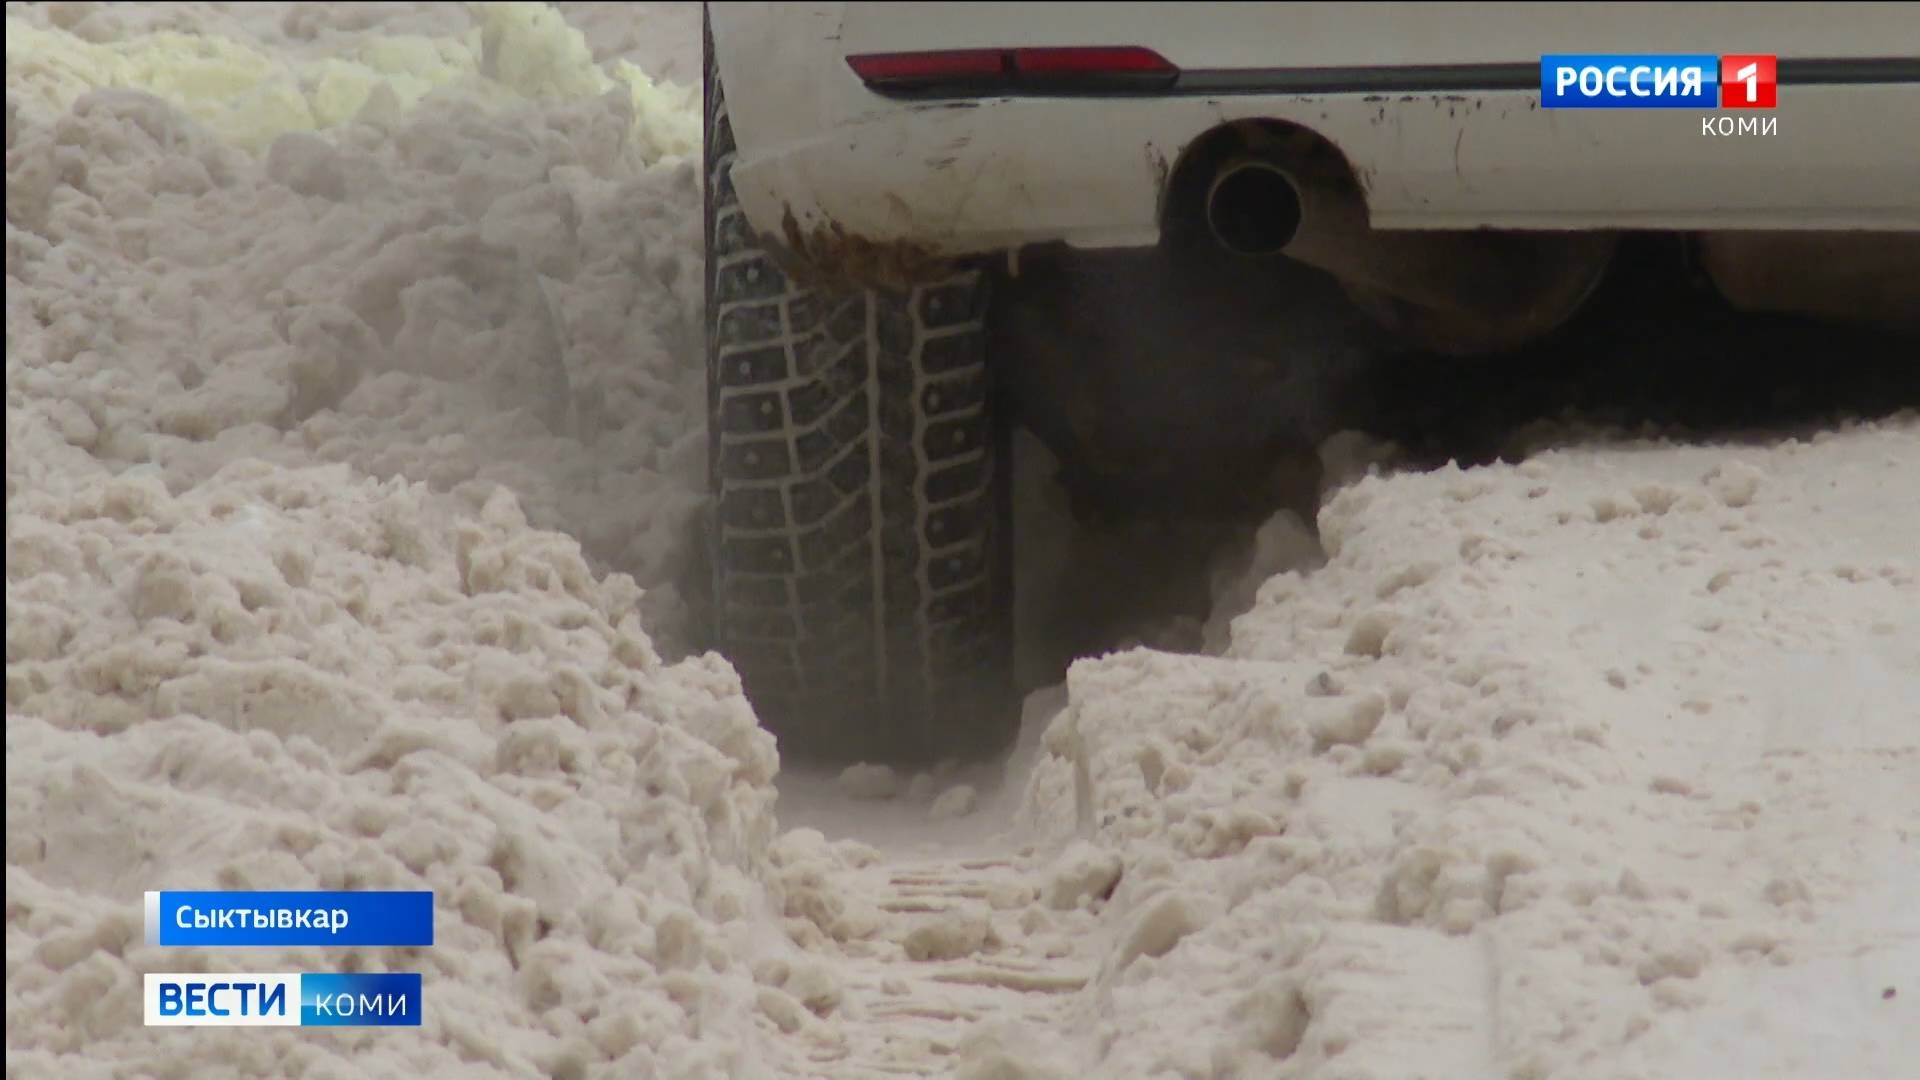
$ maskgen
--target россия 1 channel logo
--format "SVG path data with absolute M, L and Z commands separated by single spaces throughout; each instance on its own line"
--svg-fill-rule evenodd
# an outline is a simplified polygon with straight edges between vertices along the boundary
M 146 942 L 154 946 L 225 947 L 319 946 L 426 947 L 434 944 L 433 897 L 430 891 L 162 891 L 145 893 Z M 416 973 L 147 973 L 144 988 L 144 1020 L 148 1026 L 419 1026 L 421 1022 L 421 976 Z
M 1555 54 L 1541 57 L 1541 106 L 1547 108 L 1774 109 L 1777 104 L 1777 56 L 1760 54 L 1712 55 Z

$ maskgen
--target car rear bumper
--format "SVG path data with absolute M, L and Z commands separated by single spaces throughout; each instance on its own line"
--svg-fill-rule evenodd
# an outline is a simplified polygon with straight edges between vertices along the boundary
M 1920 141 L 1909 138 L 1911 118 L 1920 114 L 1920 84 L 1796 86 L 1763 118 L 1775 126 L 1719 133 L 1729 115 L 1663 110 L 1541 110 L 1537 88 L 1265 93 L 1254 83 L 1215 93 L 1204 87 L 1160 96 L 990 98 L 924 101 L 891 99 L 869 91 L 844 61 L 862 45 L 843 4 L 725 4 L 712 7 L 716 51 L 740 153 L 732 174 L 745 210 L 759 231 L 778 236 L 839 234 L 947 255 L 989 252 L 1052 240 L 1085 247 L 1145 246 L 1158 239 L 1166 182 L 1188 143 L 1222 124 L 1244 119 L 1280 120 L 1313 130 L 1341 148 L 1362 183 L 1373 227 L 1392 229 L 1920 229 Z

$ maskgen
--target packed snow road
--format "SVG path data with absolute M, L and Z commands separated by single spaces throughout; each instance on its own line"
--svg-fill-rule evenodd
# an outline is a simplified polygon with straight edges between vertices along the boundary
M 7 1076 L 417 1077 L 1521 1078 L 1907 1078 L 1920 1054 L 1920 430 L 1910 366 L 1855 369 L 1851 352 L 1686 366 L 1688 343 L 1569 376 L 1414 372 L 1352 389 L 1360 420 L 1403 445 L 1331 436 L 1315 528 L 1282 512 L 1195 576 L 1213 581 L 1213 618 L 1077 664 L 1028 700 L 1020 744 L 1004 764 L 928 773 L 788 774 L 721 659 L 683 653 L 703 464 L 699 332 L 698 9 L 665 4 L 14 4 L 7 9 Z M 440 935 L 431 950 L 163 950 L 143 942 L 139 894 L 153 888 L 433 888 Z M 426 1019 L 416 1032 L 142 1028 L 144 972 L 422 971 Z M 1025 555 L 1113 592 L 1159 570 L 1064 527 L 1044 485 L 1027 485 Z M 1557 400 L 1608 422 L 1540 420 Z

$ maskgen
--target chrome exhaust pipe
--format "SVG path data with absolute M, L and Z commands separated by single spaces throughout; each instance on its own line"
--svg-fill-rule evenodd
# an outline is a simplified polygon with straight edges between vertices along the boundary
M 1205 197 L 1205 219 L 1213 239 L 1225 249 L 1241 256 L 1267 256 L 1281 253 L 1295 239 L 1302 221 L 1301 191 L 1292 177 L 1281 168 L 1260 160 L 1244 159 L 1229 163 L 1217 173 Z

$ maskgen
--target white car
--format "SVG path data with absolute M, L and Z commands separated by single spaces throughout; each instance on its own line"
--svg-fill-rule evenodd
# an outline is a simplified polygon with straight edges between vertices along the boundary
M 924 758 L 993 747 L 1009 730 L 1010 577 L 1006 427 L 996 416 L 1007 389 L 1051 388 L 1055 415 L 1072 374 L 1013 378 L 989 352 L 988 295 L 1020 296 L 1022 259 L 1116 248 L 1205 253 L 1206 275 L 1258 282 L 1274 263 L 1307 264 L 1331 276 L 1357 309 L 1413 347 L 1456 355 L 1510 351 L 1541 340 L 1574 316 L 1614 266 L 1622 234 L 1666 233 L 1735 308 L 1858 320 L 1904 334 L 1920 320 L 1920 4 L 719 3 L 708 6 L 707 89 L 708 310 L 717 637 L 767 722 L 802 752 Z M 1542 108 L 1541 59 L 1546 54 L 1722 54 L 1738 48 L 1777 55 L 1778 106 L 1759 110 Z

